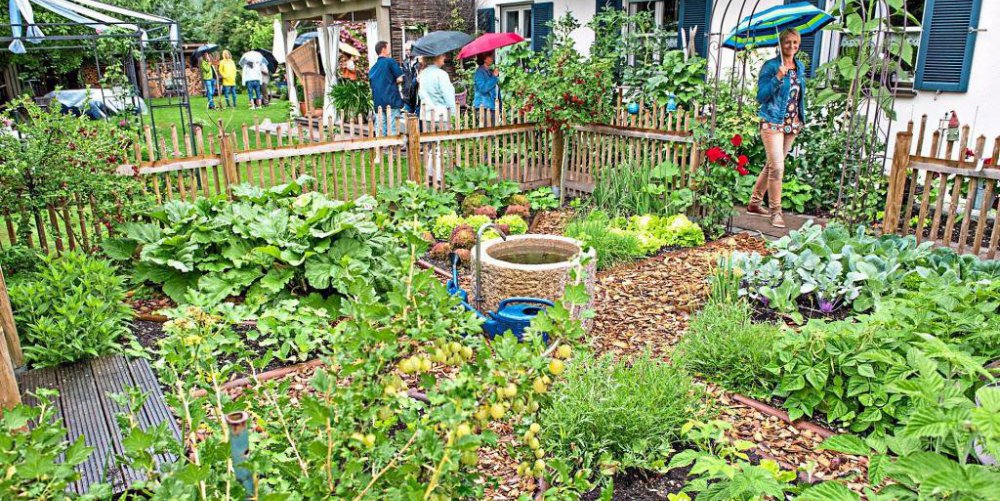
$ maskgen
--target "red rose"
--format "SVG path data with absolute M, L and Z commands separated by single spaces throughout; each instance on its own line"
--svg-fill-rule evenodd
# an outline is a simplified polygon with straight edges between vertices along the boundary
M 738 165 L 736 169 L 738 173 L 742 176 L 746 176 L 750 173 L 748 169 L 741 165 Z
M 749 161 L 749 158 L 745 155 L 739 155 L 737 162 L 738 167 L 745 168 Z
M 975 154 L 972 149 L 966 148 L 965 153 L 965 158 L 969 158 L 975 156 Z
M 713 146 L 706 151 L 706 155 L 708 159 L 711 163 L 721 163 L 725 161 L 728 157 L 728 155 L 722 148 L 717 146 Z
M 991 165 L 993 164 L 993 160 L 992 158 L 988 158 L 984 160 L 984 165 Z
M 734 134 L 734 135 L 731 139 L 731 144 L 735 147 L 740 147 L 742 143 L 743 139 L 741 135 L 739 134 Z

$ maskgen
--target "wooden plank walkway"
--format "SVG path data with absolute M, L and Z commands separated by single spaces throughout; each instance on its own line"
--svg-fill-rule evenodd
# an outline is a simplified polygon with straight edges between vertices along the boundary
M 67 489 L 82 494 L 87 492 L 91 483 L 109 482 L 116 494 L 126 491 L 133 482 L 143 479 L 141 473 L 117 464 L 114 456 L 123 454 L 122 435 L 115 416 L 125 410 L 111 399 L 109 395 L 123 392 L 129 387 L 136 387 L 150 395 L 137 416 L 140 426 L 146 430 L 164 422 L 179 439 L 180 430 L 165 401 L 157 379 L 147 361 L 143 359 L 128 360 L 123 355 L 111 355 L 61 366 L 32 370 L 17 376 L 24 402 L 32 405 L 38 402 L 31 394 L 39 388 L 59 389 L 60 395 L 53 403 L 58 409 L 69 440 L 73 440 L 82 435 L 86 444 L 94 448 L 92 455 L 77 468 L 81 478 Z M 159 464 L 174 461 L 173 456 L 157 456 L 155 461 Z
M 748 214 L 744 206 L 737 206 L 732 221 L 733 230 L 737 232 L 741 230 L 760 234 L 766 238 L 771 239 L 777 239 L 782 237 L 788 235 L 789 231 L 800 229 L 807 221 L 813 220 L 814 224 L 825 226 L 829 221 L 825 218 L 810 216 L 804 216 L 787 212 L 783 212 L 783 218 L 787 228 L 778 228 L 771 226 L 769 218 Z

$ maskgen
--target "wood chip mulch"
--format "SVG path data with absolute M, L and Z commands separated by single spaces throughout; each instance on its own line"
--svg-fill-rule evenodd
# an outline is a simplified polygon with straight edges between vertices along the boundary
M 764 241 L 744 233 L 713 242 L 701 247 L 668 252 L 642 261 L 599 272 L 595 292 L 595 320 L 590 333 L 595 352 L 629 356 L 649 349 L 657 357 L 667 359 L 672 348 L 686 329 L 690 315 L 698 308 L 708 293 L 708 277 L 720 257 L 737 250 L 746 251 L 763 250 Z

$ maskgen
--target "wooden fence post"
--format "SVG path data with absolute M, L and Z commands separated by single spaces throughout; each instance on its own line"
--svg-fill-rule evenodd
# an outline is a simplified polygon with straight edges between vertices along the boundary
M 0 343 L 0 410 L 12 408 L 21 402 L 19 389 L 14 372 L 14 368 L 23 365 L 23 358 L 17 333 L 13 320 L 12 312 L 3 275 L 2 268 L 0 268 L 0 335 L 6 340 Z
M 14 322 L 12 309 L 4 277 L 2 268 L 0 268 L 0 331 L 4 333 L 5 343 L 11 359 L 15 367 L 20 367 L 23 363 L 23 355 L 16 326 Z
M 232 198 L 232 185 L 238 182 L 238 175 L 236 170 L 233 147 L 230 136 L 225 132 L 220 119 L 220 152 L 219 156 L 223 167 L 223 171 L 225 180 L 227 197 Z
M 562 186 L 561 182 L 563 166 L 563 157 L 565 146 L 565 136 L 561 127 L 556 129 L 552 136 L 551 172 L 550 179 L 551 186 Z
M 406 121 L 407 146 L 408 162 L 408 179 L 422 185 L 426 184 L 426 180 L 422 174 L 423 170 L 421 165 L 420 144 L 419 120 L 417 116 L 413 114 L 406 114 Z
M 899 132 L 897 134 L 891 169 L 888 178 L 888 184 L 882 234 L 892 234 L 896 232 L 901 212 L 909 161 L 909 155 L 912 133 L 908 132 Z

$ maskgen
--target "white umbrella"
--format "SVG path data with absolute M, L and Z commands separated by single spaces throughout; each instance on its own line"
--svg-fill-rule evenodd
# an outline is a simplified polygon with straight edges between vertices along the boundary
M 242 55 L 239 61 L 239 66 L 247 66 L 252 64 L 257 65 L 264 65 L 266 68 L 266 64 L 265 57 L 260 52 L 254 51 L 248 51 Z

